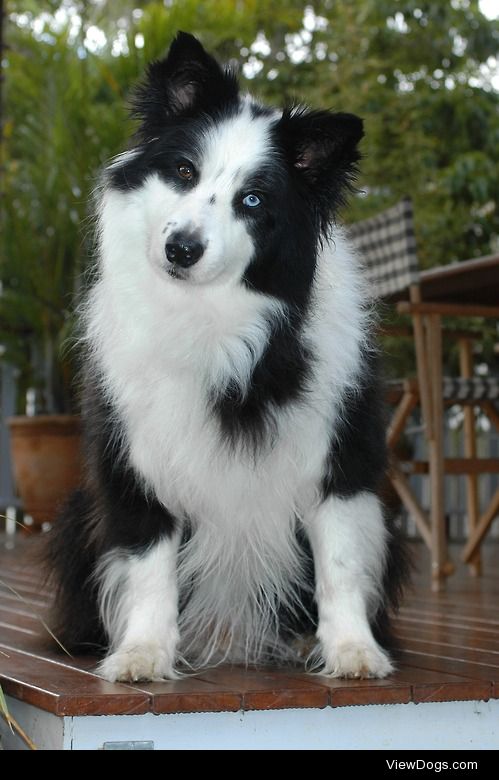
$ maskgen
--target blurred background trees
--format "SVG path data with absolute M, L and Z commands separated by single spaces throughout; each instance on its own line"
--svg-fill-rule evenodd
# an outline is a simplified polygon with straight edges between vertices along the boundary
M 482 15 L 478 0 L 319 0 L 309 3 L 303 0 L 165 0 L 109 2 L 102 0 L 7 0 L 5 4 L 2 118 L 2 252 L 0 260 L 0 339 L 9 360 L 20 367 L 24 381 L 42 387 L 47 409 L 63 408 L 68 402 L 69 358 L 59 360 L 60 346 L 71 330 L 75 295 L 88 262 L 92 225 L 88 205 L 100 165 L 124 146 L 131 129 L 125 108 L 128 93 L 149 60 L 162 55 L 178 28 L 195 33 L 220 59 L 240 62 L 243 86 L 274 104 L 298 99 L 314 105 L 352 111 L 365 118 L 366 134 L 359 194 L 342 216 L 348 221 L 368 216 L 408 194 L 414 198 L 421 262 L 426 267 L 489 253 L 499 248 L 499 122 L 496 60 L 499 44 L 499 24 Z

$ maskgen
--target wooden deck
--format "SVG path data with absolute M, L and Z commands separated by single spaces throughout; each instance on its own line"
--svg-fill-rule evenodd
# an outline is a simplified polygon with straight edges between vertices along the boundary
M 485 700 L 499 697 L 499 547 L 491 544 L 486 551 L 485 574 L 480 580 L 472 580 L 464 567 L 449 581 L 447 593 L 433 594 L 428 587 L 427 560 L 423 561 L 412 592 L 408 593 L 397 621 L 397 630 L 402 643 L 402 660 L 396 673 L 387 680 L 337 680 L 285 670 L 247 671 L 235 668 L 220 668 L 174 682 L 127 684 L 109 684 L 94 674 L 95 658 L 67 657 L 47 644 L 47 636 L 38 616 L 43 614 L 50 596 L 41 584 L 40 572 L 30 561 L 30 542 L 21 541 L 14 550 L 0 549 L 0 682 L 6 694 L 59 716 L 183 713 L 338 707 L 353 705 Z

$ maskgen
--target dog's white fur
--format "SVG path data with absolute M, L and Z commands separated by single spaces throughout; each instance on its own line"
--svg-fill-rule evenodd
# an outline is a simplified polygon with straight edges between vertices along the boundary
M 340 231 L 320 254 L 311 310 L 304 332 L 318 358 L 305 397 L 276 411 L 274 435 L 256 457 L 252 449 L 223 441 L 208 401 L 234 380 L 244 394 L 268 337 L 271 319 L 286 317 L 286 310 L 275 300 L 250 291 L 238 282 L 254 250 L 243 220 L 234 220 L 230 204 L 244 172 L 256 167 L 271 117 L 250 121 L 244 114 L 214 127 L 204 141 L 201 181 L 189 196 L 181 195 L 153 174 L 135 191 L 104 190 L 100 212 L 100 278 L 92 290 L 87 309 L 87 338 L 103 380 L 103 390 L 117 409 L 125 431 L 130 460 L 147 487 L 176 517 L 190 523 L 193 535 L 177 556 L 178 536 L 160 543 L 139 558 L 118 551 L 99 569 L 101 617 L 112 639 L 112 653 L 101 665 L 102 674 L 110 680 L 172 677 L 178 655 L 203 665 L 230 655 L 233 660 L 258 657 L 263 643 L 273 645 L 278 602 L 290 602 L 301 575 L 295 539 L 296 517 L 309 533 L 317 566 L 317 591 L 320 619 L 318 635 L 328 674 L 385 676 L 391 669 L 387 655 L 374 643 L 367 618 L 377 606 L 373 585 L 384 566 L 385 542 L 378 498 L 363 493 L 350 500 L 330 498 L 322 504 L 319 491 L 329 444 L 325 431 L 333 430 L 345 388 L 353 386 L 368 324 L 357 264 Z M 164 271 L 164 242 L 170 231 L 188 225 L 208 238 L 207 254 L 184 281 L 172 279 Z M 177 623 L 178 597 L 194 580 L 195 587 L 180 620 L 180 643 Z
M 307 525 L 314 558 L 316 582 L 316 594 L 319 610 L 319 626 L 317 634 L 320 644 L 325 673 L 333 676 L 384 677 L 392 671 L 392 665 L 384 652 L 373 644 L 368 618 L 376 607 L 379 596 L 377 590 L 382 579 L 386 538 L 385 527 L 378 499 L 372 494 L 364 492 L 348 499 L 330 496 L 318 509 Z
M 109 636 L 113 638 L 111 653 L 100 665 L 101 674 L 108 679 L 118 679 L 124 676 L 135 680 L 144 679 L 157 680 L 173 676 L 173 672 L 179 635 L 177 623 L 178 613 L 178 595 L 176 569 L 179 535 L 175 534 L 171 539 L 160 542 L 141 557 L 126 554 L 104 557 L 96 574 L 101 583 L 100 596 L 101 615 Z

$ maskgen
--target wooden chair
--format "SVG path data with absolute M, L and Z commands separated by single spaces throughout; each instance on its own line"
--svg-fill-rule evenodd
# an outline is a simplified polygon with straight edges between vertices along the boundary
M 463 560 L 472 563 L 474 573 L 480 572 L 479 546 L 499 508 L 499 489 L 494 495 L 485 513 L 479 516 L 478 474 L 499 471 L 499 461 L 477 458 L 474 407 L 478 404 L 499 429 L 499 379 L 473 376 L 471 336 L 466 332 L 453 332 L 459 341 L 460 359 L 460 377 L 442 377 L 442 316 L 481 316 L 487 312 L 499 317 L 499 310 L 485 312 L 483 307 L 429 303 L 422 301 L 411 200 L 407 198 L 374 217 L 349 226 L 348 233 L 362 258 L 372 298 L 396 305 L 398 311 L 410 315 L 416 363 L 416 378 L 403 380 L 398 386 L 398 396 L 387 434 L 391 455 L 390 480 L 401 501 L 412 517 L 432 556 L 432 582 L 435 590 L 439 590 L 445 579 L 454 569 L 448 558 L 444 498 L 444 474 L 460 474 L 466 477 L 469 538 L 463 553 Z M 397 457 L 395 449 L 414 411 L 419 405 L 427 451 L 427 461 L 402 461 Z M 444 406 L 453 404 L 463 405 L 464 410 L 464 459 L 449 459 L 444 457 Z M 424 510 L 410 485 L 409 476 L 417 473 L 428 474 L 430 482 L 430 509 Z

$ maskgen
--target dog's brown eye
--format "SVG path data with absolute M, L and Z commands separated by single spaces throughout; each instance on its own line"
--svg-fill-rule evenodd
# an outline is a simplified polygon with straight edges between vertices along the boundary
M 187 164 L 180 164 L 177 168 L 178 173 L 180 177 L 184 179 L 189 181 L 193 179 L 194 174 L 194 170 L 192 166 Z

